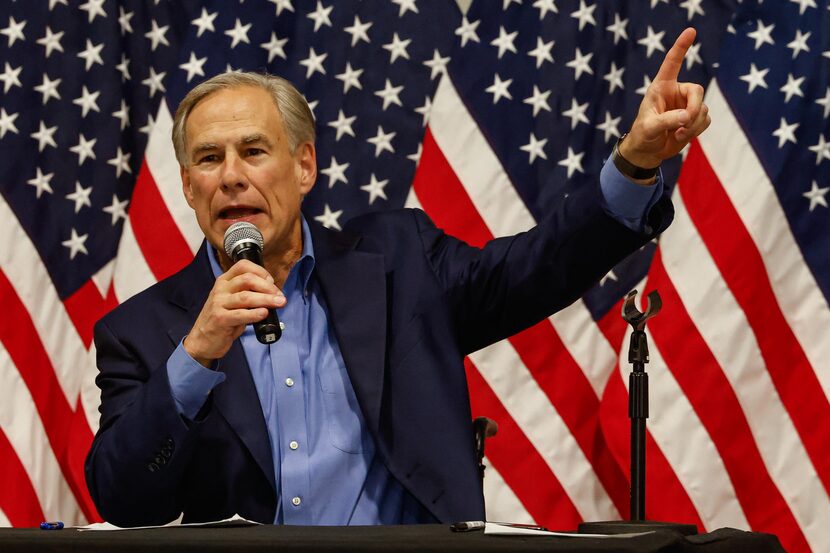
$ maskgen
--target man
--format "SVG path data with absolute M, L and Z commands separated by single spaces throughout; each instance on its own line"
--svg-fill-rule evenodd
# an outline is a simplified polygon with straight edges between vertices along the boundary
M 124 526 L 165 523 L 184 513 L 185 521 L 217 520 L 237 513 L 260 522 L 295 524 L 359 524 L 441 522 L 483 518 L 483 497 L 475 463 L 463 356 L 535 323 L 575 300 L 613 265 L 667 227 L 673 213 L 656 171 L 662 160 L 672 156 L 710 124 L 701 86 L 677 83 L 677 75 L 695 32 L 688 28 L 669 51 L 631 129 L 603 171 L 601 183 L 576 191 L 530 231 L 474 248 L 443 234 L 421 211 L 405 210 L 356 218 L 339 234 L 307 223 L 299 207 L 317 178 L 313 118 L 302 96 L 282 79 L 250 74 L 224 74 L 204 82 L 189 93 L 177 110 L 173 134 L 185 195 L 207 240 L 189 267 L 127 301 L 97 324 L 95 334 L 102 394 L 101 425 L 86 462 L 87 483 L 100 512 L 108 521 Z M 222 248 L 224 231 L 235 221 L 250 221 L 262 231 L 264 268 L 244 260 L 233 264 Z M 281 340 L 269 346 L 257 343 L 250 326 L 276 308 L 285 326 Z

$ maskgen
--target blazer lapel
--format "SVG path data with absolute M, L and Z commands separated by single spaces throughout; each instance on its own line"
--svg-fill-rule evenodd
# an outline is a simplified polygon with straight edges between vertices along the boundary
M 261 410 L 257 392 L 240 340 L 235 340 L 227 354 L 217 362 L 216 370 L 225 373 L 227 379 L 213 390 L 214 405 L 241 439 L 276 492 L 274 468 L 265 420 Z M 192 263 L 181 273 L 178 286 L 171 294 L 170 301 L 186 310 L 185 318 L 167 331 L 175 345 L 189 332 L 198 316 L 215 280 L 212 273 L 206 251 L 207 245 L 205 241 Z
M 386 331 L 386 280 L 383 256 L 376 254 L 354 250 L 359 240 L 346 234 L 338 234 L 316 225 L 310 225 L 314 245 L 317 275 L 324 294 L 330 317 L 349 376 L 370 431 L 378 436 L 381 401 L 384 381 Z

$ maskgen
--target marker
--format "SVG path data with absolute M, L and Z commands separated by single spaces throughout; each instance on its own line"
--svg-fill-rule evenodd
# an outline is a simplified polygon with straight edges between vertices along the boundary
M 40 529 L 45 530 L 60 530 L 64 528 L 64 524 L 62 521 L 46 522 L 47 521 L 40 523 Z
M 485 521 L 466 521 L 464 522 L 458 522 L 451 525 L 451 530 L 455 532 L 465 532 L 477 530 L 481 530 L 485 528 Z

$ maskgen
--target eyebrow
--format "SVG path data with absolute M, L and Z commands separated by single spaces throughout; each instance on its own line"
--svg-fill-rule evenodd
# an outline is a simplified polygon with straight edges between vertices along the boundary
M 197 145 L 193 148 L 192 152 L 193 156 L 202 152 L 215 150 L 219 148 L 218 144 L 212 143 L 202 143 Z
M 258 133 L 243 136 L 239 143 L 243 145 L 248 145 L 258 143 L 262 143 L 270 146 L 271 142 L 264 134 Z M 202 143 L 195 146 L 192 151 L 192 155 L 196 155 L 203 152 L 217 150 L 220 146 L 216 143 Z
M 260 133 L 256 133 L 254 134 L 246 135 L 242 137 L 241 143 L 244 145 L 248 145 L 254 143 L 260 142 L 267 145 L 271 145 L 271 143 L 265 135 Z

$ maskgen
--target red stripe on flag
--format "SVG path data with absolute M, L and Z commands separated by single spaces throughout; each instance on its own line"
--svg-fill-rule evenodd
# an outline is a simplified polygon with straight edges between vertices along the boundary
M 70 427 L 66 452 L 64 457 L 72 475 L 70 485 L 74 492 L 76 487 L 82 489 L 83 500 L 85 504 L 84 513 L 89 523 L 104 521 L 103 520 L 89 494 L 86 482 L 84 469 L 86 457 L 91 447 L 94 436 L 89 426 L 79 397 Z
M 555 476 L 524 433 L 515 422 L 469 358 L 465 358 L 465 366 L 471 397 L 471 408 L 474 416 L 487 416 L 499 424 L 497 435 L 486 442 L 486 456 L 537 523 L 553 528 L 574 529 L 583 519 Z
M 193 254 L 172 217 L 161 195 L 145 160 L 144 160 L 137 179 L 129 211 L 131 224 L 138 244 L 148 265 L 158 281 L 177 272 L 193 259 Z
M 621 299 L 597 322 L 597 326 L 606 338 L 614 352 L 618 354 L 623 351 L 627 351 L 628 344 L 623 343 L 628 325 L 622 318 L 621 313 L 623 299 Z
M 93 338 L 93 328 L 97 320 L 116 307 L 118 303 L 111 287 L 106 298 L 102 297 L 97 287 L 93 281 L 89 280 L 85 285 L 63 301 L 66 310 L 85 346 L 89 349 Z
M 39 335 L 25 306 L 4 273 L 0 270 L 0 296 L 4 309 L 4 317 L 0 317 L 0 339 L 18 370 L 32 397 L 45 429 L 47 437 L 54 452 L 66 480 L 87 519 L 92 519 L 96 516 L 94 506 L 83 479 L 76 480 L 74 476 L 78 469 L 72 467 L 66 455 L 70 427 L 74 412 L 67 401 Z
M 769 281 L 762 257 L 697 142 L 693 142 L 679 178 L 678 187 L 691 218 L 729 288 L 744 312 L 756 337 L 768 371 L 826 490 L 830 492 L 830 405 L 805 354 L 783 315 Z
M 45 518 L 36 493 L 23 466 L 20 462 L 11 444 L 2 430 L 0 430 L 0 480 L 2 491 L 0 495 L 0 508 L 13 527 L 37 526 Z
M 603 439 L 599 419 L 599 400 L 585 375 L 565 347 L 549 322 L 544 321 L 510 338 L 511 342 L 536 381 L 553 404 L 589 461 L 601 482 L 621 515 L 627 517 L 629 506 L 629 488 L 626 476 L 615 461 Z
M 649 274 L 649 287 L 659 290 L 663 303 L 662 314 L 649 324 L 649 329 L 666 363 L 706 429 L 721 456 L 742 508 L 752 529 L 777 534 L 786 549 L 792 553 L 810 551 L 807 541 L 785 500 L 768 473 L 738 399 L 713 354 L 686 311 L 681 300 L 662 263 L 661 253 L 659 249 L 653 260 Z
M 470 197 L 455 174 L 435 141 L 428 127 L 424 135 L 422 154 L 413 182 L 413 187 L 421 204 L 434 222 L 448 234 L 462 239 L 472 246 L 482 247 L 493 235 L 482 222 Z
M 701 530 L 705 527 L 694 505 L 665 456 L 649 432 L 647 432 L 646 446 L 647 472 L 646 501 L 646 515 L 648 519 L 694 524 Z M 600 417 L 606 441 L 622 469 L 628 474 L 630 470 L 630 420 L 627 416 L 628 394 L 619 371 L 615 370 L 610 377 L 601 401 Z

